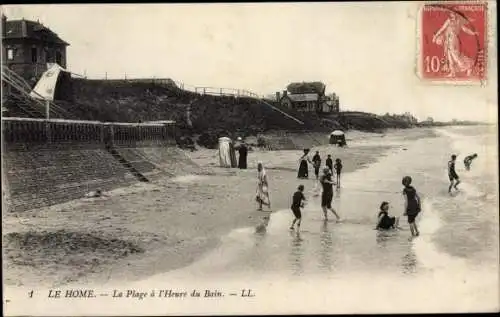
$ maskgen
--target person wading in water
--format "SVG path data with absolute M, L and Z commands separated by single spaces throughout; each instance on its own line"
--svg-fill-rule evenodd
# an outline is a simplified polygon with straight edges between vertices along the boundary
M 313 163 L 316 180 L 320 179 L 319 178 L 319 174 L 321 163 L 321 158 L 319 152 L 320 151 L 316 151 L 315 155 L 313 156 L 312 161 Z
M 448 191 L 450 194 L 451 192 L 452 187 L 458 190 L 457 186 L 460 184 L 460 180 L 458 174 L 456 173 L 455 166 L 457 156 L 452 154 L 451 159 L 448 163 L 448 174 L 450 182 L 450 183 Z
M 297 191 L 294 193 L 292 202 L 291 209 L 295 217 L 291 225 L 290 229 L 294 231 L 294 226 L 297 222 L 297 230 L 300 230 L 301 220 L 301 210 L 304 206 L 304 201 L 305 203 L 306 199 L 303 193 L 304 191 L 304 187 L 303 185 L 299 185 Z
M 417 217 L 421 210 L 421 203 L 420 198 L 415 188 L 412 185 L 411 187 L 412 179 L 410 176 L 406 176 L 402 179 L 402 183 L 404 187 L 403 192 L 405 199 L 405 208 L 404 215 L 408 217 L 408 221 L 412 235 L 413 236 L 419 236 L 419 231 L 415 222 Z
M 467 171 L 470 171 L 471 164 L 474 159 L 478 157 L 478 156 L 475 152 L 474 154 L 467 156 L 464 160 L 464 165 Z
M 332 172 L 333 174 L 333 161 L 330 154 L 329 153 L 325 162 L 325 164 Z
M 336 174 L 336 178 L 337 186 L 340 187 L 340 180 L 342 168 L 343 167 L 341 159 L 337 158 L 335 161 L 334 169 L 335 169 Z
M 333 185 L 336 184 L 332 181 L 331 172 L 329 168 L 325 167 L 323 171 L 324 172 L 320 179 L 323 189 L 321 199 L 321 205 L 324 214 L 325 220 L 328 220 L 328 210 L 330 210 L 336 217 L 339 222 L 341 219 L 332 206 L 333 196 Z

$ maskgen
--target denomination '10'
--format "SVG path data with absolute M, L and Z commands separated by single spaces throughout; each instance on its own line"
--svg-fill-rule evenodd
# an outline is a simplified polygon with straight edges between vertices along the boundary
M 428 73 L 432 72 L 433 73 L 437 73 L 441 71 L 441 62 L 438 56 L 426 56 L 424 60 L 426 72 Z

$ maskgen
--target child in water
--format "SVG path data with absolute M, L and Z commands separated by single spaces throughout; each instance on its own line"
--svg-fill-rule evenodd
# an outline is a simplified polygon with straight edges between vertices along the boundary
M 385 230 L 394 229 L 398 228 L 399 221 L 399 217 L 389 216 L 388 212 L 389 208 L 389 203 L 385 200 L 380 206 L 380 211 L 378 215 L 378 220 L 376 228 L 378 230 Z
M 295 217 L 290 228 L 292 230 L 294 230 L 294 226 L 296 222 L 297 224 L 297 230 L 300 230 L 301 218 L 301 210 L 304 206 L 304 202 L 306 201 L 305 197 L 303 193 L 304 191 L 304 186 L 299 184 L 298 189 L 294 194 L 292 203 L 291 208 L 291 209 Z
M 403 194 L 405 198 L 405 210 L 404 215 L 408 217 L 408 221 L 412 235 L 413 236 L 419 236 L 419 231 L 415 222 L 417 216 L 421 210 L 421 205 L 420 198 L 415 188 L 411 186 L 412 178 L 409 176 L 405 176 L 402 180 L 402 184 L 404 185 Z
M 459 189 L 457 187 L 460 183 L 460 179 L 455 169 L 455 164 L 457 156 L 452 154 L 451 159 L 448 163 L 448 174 L 450 182 L 450 183 L 448 191 L 450 194 L 453 187 L 457 190 Z
M 335 161 L 334 169 L 335 169 L 336 174 L 336 178 L 337 186 L 340 187 L 340 179 L 342 168 L 343 167 L 341 159 L 337 158 Z
M 471 164 L 474 159 L 478 157 L 479 156 L 475 153 L 466 157 L 465 157 L 464 161 L 464 165 L 467 171 L 471 170 L 470 169 Z

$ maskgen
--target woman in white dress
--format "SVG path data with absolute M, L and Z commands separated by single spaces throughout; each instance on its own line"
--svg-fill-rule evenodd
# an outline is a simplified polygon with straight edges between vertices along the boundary
M 258 162 L 257 166 L 258 174 L 258 180 L 256 196 L 256 201 L 257 201 L 259 205 L 259 209 L 257 210 L 262 210 L 262 206 L 265 205 L 269 207 L 270 209 L 271 205 L 269 196 L 268 181 L 266 171 L 263 166 L 262 162 Z

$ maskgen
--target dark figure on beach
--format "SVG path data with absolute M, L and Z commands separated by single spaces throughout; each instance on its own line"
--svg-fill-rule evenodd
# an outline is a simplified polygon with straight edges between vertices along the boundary
M 321 164 L 321 158 L 319 154 L 319 151 L 316 151 L 316 153 L 313 157 L 312 160 L 314 168 L 315 175 L 317 181 L 319 178 L 319 172 Z
M 239 153 L 238 168 L 241 169 L 247 169 L 247 162 L 248 148 L 244 142 L 242 142 L 239 147 L 238 151 Z
M 328 167 L 333 173 L 333 159 L 332 161 L 331 155 L 328 155 L 326 160 L 325 163 L 326 167 Z
M 235 143 L 231 140 L 229 143 L 230 158 L 231 164 L 231 168 L 233 168 L 237 167 L 236 156 L 236 152 L 234 144 Z
M 451 159 L 448 163 L 448 174 L 450 182 L 450 183 L 448 191 L 450 194 L 451 192 L 452 187 L 458 190 L 458 188 L 457 187 L 460 182 L 460 180 L 458 174 L 456 173 L 455 166 L 457 156 L 452 154 Z
M 341 159 L 337 158 L 335 161 L 334 170 L 335 168 L 336 176 L 337 186 L 340 187 L 340 177 L 343 165 Z
M 411 186 L 412 179 L 410 176 L 406 176 L 402 179 L 402 183 L 404 187 L 403 192 L 405 199 L 405 210 L 404 215 L 408 217 L 408 221 L 412 235 L 413 236 L 419 236 L 419 231 L 416 224 L 415 220 L 417 216 L 421 210 L 421 203 L 420 198 L 415 188 Z
M 474 159 L 478 157 L 478 156 L 475 152 L 474 154 L 467 156 L 464 160 L 464 164 L 467 171 L 471 170 L 470 169 L 471 164 Z
M 332 206 L 333 196 L 333 185 L 335 185 L 332 179 L 331 171 L 326 166 L 320 179 L 323 189 L 321 199 L 321 205 L 324 214 L 325 220 L 328 220 L 328 215 L 327 211 L 330 210 L 336 217 L 338 222 L 341 219 Z
M 305 197 L 303 193 L 304 191 L 304 186 L 299 184 L 298 189 L 295 193 L 294 193 L 292 202 L 291 209 L 295 217 L 290 228 L 292 231 L 294 228 L 295 223 L 297 223 L 297 230 L 300 230 L 301 220 L 301 210 L 304 206 L 304 202 L 306 201 Z
M 298 174 L 298 178 L 305 179 L 309 178 L 308 177 L 308 163 L 311 163 L 311 159 L 310 161 L 308 154 L 309 154 L 309 149 L 304 149 L 304 153 L 302 157 L 300 158 L 300 162 Z
M 393 216 L 389 216 L 388 212 L 389 208 L 389 203 L 385 200 L 380 206 L 380 211 L 378 215 L 378 219 L 376 229 L 379 230 L 385 230 L 394 229 L 398 227 L 399 222 L 399 218 Z

